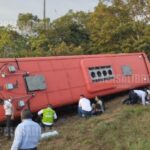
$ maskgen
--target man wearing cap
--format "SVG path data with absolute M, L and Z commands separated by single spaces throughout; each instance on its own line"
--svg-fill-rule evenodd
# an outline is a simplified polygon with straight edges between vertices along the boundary
M 13 118 L 14 120 L 13 106 L 11 102 L 11 99 L 6 100 L 0 99 L 0 104 L 3 105 L 5 113 L 6 119 L 6 132 L 9 139 L 11 138 L 11 133 L 12 123 Z

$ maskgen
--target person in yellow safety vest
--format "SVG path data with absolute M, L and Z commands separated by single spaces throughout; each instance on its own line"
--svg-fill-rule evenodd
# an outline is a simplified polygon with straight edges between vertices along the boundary
M 45 127 L 52 127 L 55 119 L 57 119 L 57 115 L 55 111 L 52 109 L 51 105 L 48 105 L 48 107 L 39 111 L 38 114 L 38 116 L 42 116 L 41 123 L 41 125 L 45 132 Z

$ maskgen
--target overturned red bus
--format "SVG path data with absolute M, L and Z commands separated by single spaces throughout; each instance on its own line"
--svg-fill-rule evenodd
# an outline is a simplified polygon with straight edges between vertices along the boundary
M 87 98 L 92 98 L 97 95 L 102 96 L 123 91 L 139 87 L 142 87 L 150 85 L 150 65 L 148 59 L 144 53 L 133 53 L 129 54 L 118 54 L 96 55 L 65 56 L 53 57 L 26 58 L 20 58 L 0 59 L 0 97 L 6 99 L 11 98 L 15 109 L 15 117 L 19 116 L 22 109 L 29 107 L 32 112 L 36 112 L 50 104 L 55 107 L 58 107 L 75 103 L 78 101 L 80 94 L 84 94 Z M 4 110 L 2 106 L 0 106 L 0 122 L 5 120 Z

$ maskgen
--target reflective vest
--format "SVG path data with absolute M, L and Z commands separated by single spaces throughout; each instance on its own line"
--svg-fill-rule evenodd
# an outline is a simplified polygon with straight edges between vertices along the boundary
M 47 108 L 43 110 L 43 115 L 42 122 L 45 123 L 53 123 L 54 121 L 54 117 L 55 111 L 54 110 L 50 108 Z

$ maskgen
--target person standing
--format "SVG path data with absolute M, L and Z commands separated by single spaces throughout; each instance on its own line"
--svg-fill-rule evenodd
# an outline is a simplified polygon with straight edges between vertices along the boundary
M 52 127 L 54 123 L 54 119 L 55 121 L 57 119 L 57 115 L 55 111 L 53 110 L 51 105 L 49 104 L 47 108 L 43 109 L 38 112 L 38 116 L 41 116 L 41 125 L 44 131 L 45 131 L 45 127 Z
M 11 138 L 12 124 L 12 120 L 14 119 L 14 115 L 13 106 L 11 102 L 11 99 L 6 100 L 0 99 L 0 104 L 2 104 L 4 108 L 6 119 L 6 133 L 9 140 Z
M 80 95 L 80 97 L 78 105 L 78 112 L 79 116 L 84 117 L 88 117 L 92 115 L 92 107 L 89 99 L 85 98 L 85 96 L 84 95 Z
M 37 147 L 39 142 L 41 138 L 41 128 L 39 124 L 33 121 L 32 120 L 32 115 L 29 109 L 26 109 L 21 112 L 21 117 L 22 121 L 17 127 L 15 131 L 15 133 L 14 140 L 12 145 L 11 150 L 37 150 Z

